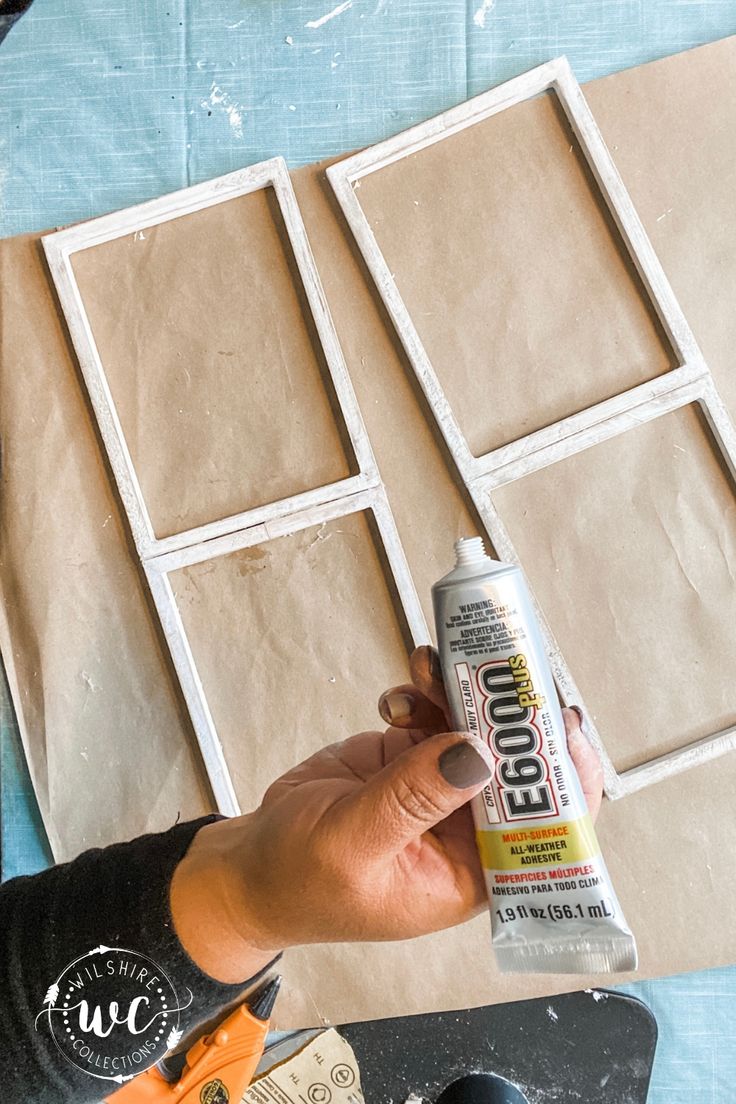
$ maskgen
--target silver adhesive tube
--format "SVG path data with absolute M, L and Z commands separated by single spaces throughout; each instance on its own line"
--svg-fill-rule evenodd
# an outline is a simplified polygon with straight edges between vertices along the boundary
M 489 785 L 472 802 L 478 846 L 490 900 L 493 945 L 500 970 L 507 972 L 585 973 L 635 970 L 638 951 L 609 878 L 575 768 L 568 752 L 563 719 L 549 663 L 523 575 L 519 567 L 490 560 L 479 537 L 456 542 L 457 566 L 432 588 L 441 664 L 455 727 L 483 738 L 494 755 L 497 770 Z

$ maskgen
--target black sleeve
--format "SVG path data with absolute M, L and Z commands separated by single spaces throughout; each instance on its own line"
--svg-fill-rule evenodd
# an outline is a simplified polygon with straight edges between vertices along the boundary
M 0 42 L 23 13 L 30 5 L 31 0 L 0 0 Z
M 89 850 L 71 862 L 30 877 L 18 877 L 0 886 L 0 1095 L 3 1100 L 39 1104 L 82 1104 L 102 1099 L 120 1086 L 112 1077 L 128 1077 L 161 1057 L 176 1031 L 186 1033 L 237 997 L 254 978 L 237 985 L 219 984 L 201 971 L 189 957 L 174 932 L 169 903 L 169 887 L 173 872 L 199 828 L 218 818 L 210 816 L 108 848 Z M 130 1019 L 107 1032 L 113 1018 L 122 1020 L 134 1009 Z

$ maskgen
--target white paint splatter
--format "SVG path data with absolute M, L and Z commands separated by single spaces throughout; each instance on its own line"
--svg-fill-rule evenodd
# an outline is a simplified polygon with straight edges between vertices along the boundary
M 247 21 L 246 19 L 242 19 L 233 24 L 226 25 L 227 29 L 234 29 L 238 28 L 246 23 Z
M 288 105 L 288 109 L 293 112 L 295 112 L 297 110 L 296 106 L 297 105 L 292 104 Z
M 493 8 L 495 4 L 495 0 L 483 0 L 480 8 L 478 8 L 474 14 L 473 19 L 474 24 L 481 29 L 485 27 L 486 23 L 486 17 Z
M 326 534 L 325 532 L 328 522 L 322 522 L 314 538 L 307 547 L 307 550 L 311 549 L 315 544 L 329 541 L 333 535 L 338 534 L 342 535 L 345 531 L 338 529 L 334 529 Z
M 314 538 L 307 547 L 307 550 L 311 549 L 315 544 L 329 541 L 333 534 L 328 532 L 326 535 L 324 531 L 328 522 L 323 522 L 320 526 Z
M 305 25 L 306 28 L 313 29 L 317 29 L 336 17 L 342 14 L 353 6 L 353 0 L 346 0 L 332 10 L 324 15 L 314 20 L 308 21 Z
M 208 99 L 201 101 L 201 106 L 211 111 L 215 108 L 222 110 L 226 115 L 230 125 L 237 138 L 243 138 L 243 132 L 245 109 L 232 98 L 229 93 L 221 88 L 213 81 L 211 85 Z
M 285 43 L 288 45 L 292 46 L 294 42 L 293 37 L 289 35 L 288 34 L 285 38 Z
M 134 233 L 134 240 L 141 241 L 146 240 L 143 230 L 140 230 Z
M 559 1016 L 555 1010 L 552 1005 L 548 1005 L 546 1010 L 548 1017 L 554 1022 L 558 1022 Z

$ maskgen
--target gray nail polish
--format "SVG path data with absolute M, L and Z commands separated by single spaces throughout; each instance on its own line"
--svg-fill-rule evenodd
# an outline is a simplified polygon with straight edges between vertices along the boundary
M 491 773 L 488 764 L 470 742 L 462 741 L 446 749 L 440 756 L 438 762 L 440 773 L 449 784 L 458 789 L 465 789 L 489 780 Z

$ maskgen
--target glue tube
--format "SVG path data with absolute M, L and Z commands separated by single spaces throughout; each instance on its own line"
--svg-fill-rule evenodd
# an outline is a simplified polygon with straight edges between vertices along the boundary
M 551 671 L 525 580 L 519 567 L 490 560 L 479 537 L 456 542 L 456 567 L 432 587 L 434 610 L 442 670 L 455 727 L 481 737 L 492 750 L 496 766 L 494 777 L 472 803 L 478 847 L 491 905 L 493 947 L 501 972 L 582 973 L 635 970 L 637 949 L 612 886 L 589 815 L 580 782 L 567 749 L 565 727 Z

